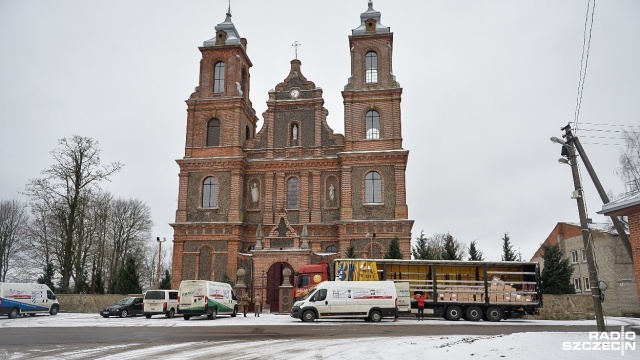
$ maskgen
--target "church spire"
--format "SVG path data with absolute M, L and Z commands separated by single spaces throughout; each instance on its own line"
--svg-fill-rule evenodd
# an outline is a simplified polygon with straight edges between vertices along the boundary
M 241 44 L 241 37 L 231 19 L 232 15 L 231 16 L 230 0 L 229 2 L 225 20 L 221 23 L 215 26 L 216 33 L 216 37 L 215 37 L 204 42 L 203 45 L 205 47 L 220 45 L 236 45 Z
M 373 1 L 369 0 L 368 4 L 368 8 L 366 12 L 360 14 L 361 21 L 361 25 L 357 28 L 352 31 L 352 35 L 359 35 L 375 33 L 375 34 L 386 33 L 390 33 L 390 29 L 381 23 L 381 13 L 373 9 Z

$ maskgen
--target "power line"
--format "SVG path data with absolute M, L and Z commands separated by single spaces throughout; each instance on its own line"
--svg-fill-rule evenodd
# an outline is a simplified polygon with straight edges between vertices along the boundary
M 588 0 L 587 9 L 585 17 L 585 24 L 583 34 L 583 43 L 578 88 L 577 94 L 574 124 L 574 131 L 577 132 L 578 126 L 579 116 L 587 70 L 590 49 L 590 45 L 592 34 L 593 23 L 595 10 L 596 0 L 593 0 L 593 6 L 591 6 L 591 0 Z M 589 12 L 591 9 L 591 19 L 589 27 L 589 35 L 587 41 L 587 26 L 589 23 Z

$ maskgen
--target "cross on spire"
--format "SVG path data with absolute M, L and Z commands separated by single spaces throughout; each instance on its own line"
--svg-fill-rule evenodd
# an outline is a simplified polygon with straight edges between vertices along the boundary
M 297 53 L 298 47 L 302 45 L 303 44 L 300 44 L 297 40 L 291 45 L 295 47 L 295 59 L 298 59 Z

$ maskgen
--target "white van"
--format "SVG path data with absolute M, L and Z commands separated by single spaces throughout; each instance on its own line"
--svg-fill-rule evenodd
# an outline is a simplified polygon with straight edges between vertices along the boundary
M 29 314 L 31 317 L 38 313 L 48 313 L 51 315 L 56 315 L 61 307 L 56 297 L 47 285 L 34 283 L 0 283 L 0 315 L 7 315 L 11 319 L 15 318 L 21 314 Z
M 306 322 L 310 322 L 316 319 L 331 318 L 361 318 L 367 321 L 379 322 L 384 317 L 395 317 L 397 310 L 397 296 L 395 283 L 391 281 L 326 281 L 321 283 L 311 292 L 300 301 L 296 302 L 292 309 L 291 316 Z
M 179 301 L 178 313 L 183 315 L 184 319 L 188 320 L 193 316 L 205 315 L 210 319 L 214 319 L 219 315 L 231 315 L 231 317 L 236 317 L 238 311 L 237 298 L 233 292 L 230 284 L 203 280 L 183 280 L 180 285 L 178 303 Z
M 149 290 L 145 292 L 143 300 L 143 310 L 144 316 L 148 319 L 155 315 L 164 315 L 169 318 L 173 318 L 178 308 L 178 290 Z

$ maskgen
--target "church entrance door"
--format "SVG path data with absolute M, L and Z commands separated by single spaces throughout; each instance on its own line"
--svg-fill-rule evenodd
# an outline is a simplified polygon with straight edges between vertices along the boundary
M 294 277 L 293 273 L 294 273 L 292 266 L 286 262 L 279 262 L 271 265 L 267 273 L 267 300 L 269 304 L 270 312 L 275 313 L 279 312 L 279 288 L 283 281 L 283 277 L 282 273 L 285 268 L 289 268 L 291 272 L 289 283 L 293 285 Z

